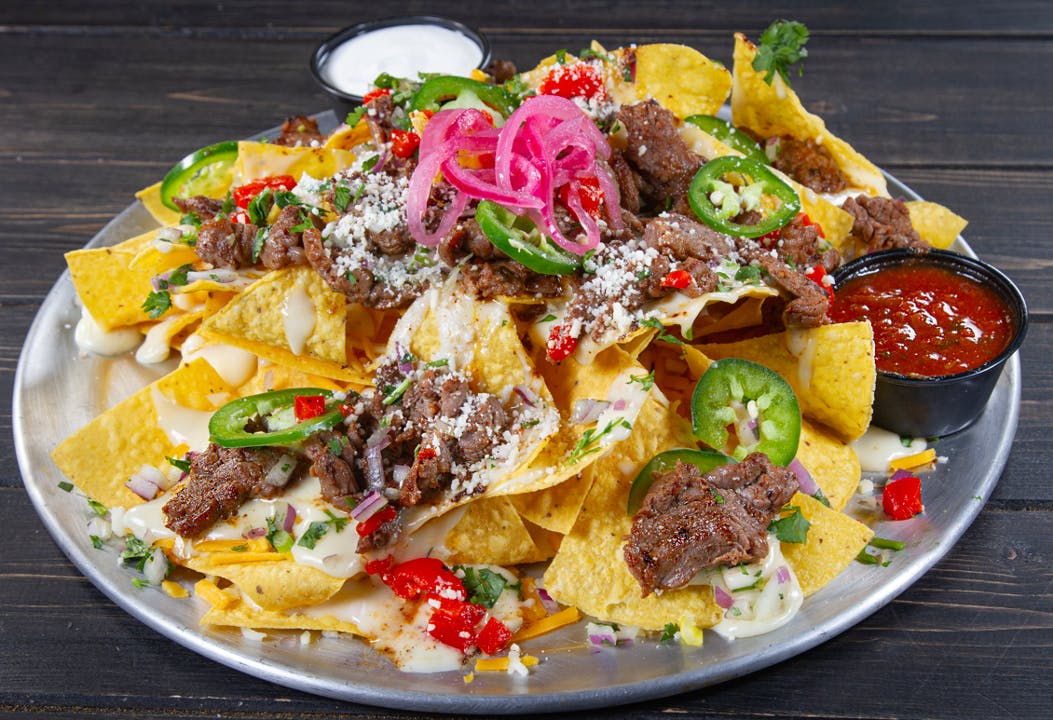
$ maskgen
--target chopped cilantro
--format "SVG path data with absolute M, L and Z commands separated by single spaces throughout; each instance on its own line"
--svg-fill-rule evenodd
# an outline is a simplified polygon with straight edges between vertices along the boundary
M 553 321 L 557 319 L 555 315 L 550 313 L 540 320 L 541 323 L 549 322 Z
M 251 258 L 253 263 L 258 262 L 261 254 L 266 242 L 269 232 L 268 227 L 259 227 L 255 235 L 252 246 Z
M 718 504 L 724 504 L 725 500 L 723 496 L 713 488 L 710 488 L 710 492 L 713 497 Z
M 144 579 L 136 577 L 131 580 L 132 585 L 138 589 L 142 589 L 149 586 L 151 584 Z
M 817 491 L 811 496 L 826 506 L 831 507 L 829 499 L 825 495 L 821 489 L 817 489 Z
M 467 566 L 454 566 L 452 570 L 463 572 L 463 583 L 471 603 L 481 605 L 491 609 L 501 594 L 507 588 L 521 593 L 521 583 L 510 584 L 504 576 L 500 574 L 485 568 L 478 569 Z
M 572 465 L 589 455 L 597 452 L 601 449 L 599 442 L 602 438 L 610 434 L 615 428 L 620 426 L 630 430 L 633 425 L 623 418 L 617 418 L 610 421 L 603 429 L 598 431 L 595 427 L 586 430 L 564 462 L 564 466 Z
M 267 218 L 274 203 L 274 194 L 272 188 L 265 188 L 250 201 L 246 210 L 253 225 L 262 226 L 267 224 Z
M 751 265 L 743 265 L 735 272 L 735 280 L 742 282 L 755 282 L 759 281 L 761 274 L 761 269 L 759 266 Z
M 152 556 L 153 552 L 151 547 L 133 534 L 127 534 L 124 539 L 124 548 L 118 558 L 123 564 L 132 565 L 141 572 L 144 570 L 146 563 Z
M 791 513 L 769 524 L 769 531 L 773 533 L 780 542 L 805 544 L 810 523 L 801 512 L 799 507 L 793 506 L 787 506 L 782 509 Z
M 776 20 L 763 32 L 752 66 L 755 71 L 765 73 L 764 81 L 771 85 L 776 72 L 788 86 L 789 84 L 787 71 L 790 66 L 800 62 L 809 55 L 805 47 L 810 35 L 804 24 L 794 21 Z M 798 70 L 798 75 L 803 75 L 803 65 Z
M 352 285 L 357 285 L 358 281 L 356 277 L 350 269 L 344 274 L 344 278 Z
M 267 518 L 267 532 L 266 538 L 276 552 L 288 552 L 293 547 L 294 539 L 290 533 L 279 527 L 277 518 L 274 516 Z
M 154 291 L 149 293 L 141 307 L 142 310 L 147 313 L 150 319 L 158 319 L 168 311 L 172 307 L 171 295 L 166 291 Z
M 315 521 L 310 524 L 306 532 L 300 538 L 297 545 L 310 549 L 314 549 L 317 541 L 327 534 L 329 527 L 327 522 L 321 521 Z
M 248 546 L 245 544 L 240 544 L 230 548 L 231 551 L 236 552 L 245 552 L 248 550 Z
M 424 367 L 429 368 L 447 367 L 450 361 L 446 358 L 442 358 L 426 363 Z
M 345 121 L 346 124 L 352 127 L 358 124 L 358 123 L 366 112 L 366 106 L 360 106 L 346 116 Z
M 58 487 L 65 492 L 70 492 L 74 489 L 74 485 L 71 483 L 66 481 L 58 482 Z
M 521 422 L 520 426 L 523 430 L 538 425 L 541 421 L 537 419 Z
M 670 622 L 665 625 L 658 642 L 667 642 L 675 639 L 679 629 L 678 624 Z
M 103 542 L 99 536 L 94 535 L 90 535 L 89 537 L 92 544 L 95 549 L 102 549 L 103 545 Z
M 385 395 L 382 401 L 382 405 L 389 406 L 396 403 L 409 388 L 413 382 L 412 378 L 407 377 L 396 386 L 392 387 Z
M 191 468 L 191 464 L 189 460 L 183 459 L 182 460 L 166 456 L 165 459 L 169 464 L 185 473 L 189 472 Z
M 556 59 L 558 64 L 563 65 L 567 63 L 569 52 L 565 49 L 560 49 L 555 53 Z
M 348 186 L 338 184 L 334 189 L 334 199 L 333 203 L 335 208 L 340 212 L 344 212 L 348 206 L 351 200 L 351 190 Z M 362 187 L 364 188 L 364 183 Z
M 653 368 L 648 374 L 640 376 L 632 375 L 629 378 L 626 384 L 639 383 L 644 391 L 648 391 L 653 387 L 655 378 Z
M 611 56 L 601 52 L 588 48 L 583 48 L 579 54 L 579 58 L 584 59 L 599 59 L 605 62 L 612 62 Z
M 335 456 L 340 456 L 344 447 L 348 444 L 348 438 L 343 436 L 334 436 L 328 441 L 327 445 L 329 453 Z
M 370 157 L 363 161 L 361 165 L 361 170 L 364 172 L 368 172 L 372 170 L 377 164 L 379 162 L 380 156 L 379 154 Z
M 98 501 L 88 498 L 87 502 L 90 508 L 100 517 L 105 517 L 110 513 L 107 507 Z
M 325 512 L 329 519 L 327 523 L 333 526 L 334 530 L 338 533 L 342 531 L 348 524 L 348 519 L 336 515 L 327 509 Z
M 650 327 L 658 330 L 657 339 L 673 344 L 682 345 L 683 341 L 665 331 L 665 326 L 656 318 L 651 317 L 641 321 L 640 325 L 644 327 Z

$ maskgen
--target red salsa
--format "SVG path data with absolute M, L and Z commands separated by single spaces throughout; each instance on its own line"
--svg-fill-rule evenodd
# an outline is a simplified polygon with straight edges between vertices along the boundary
M 848 280 L 838 289 L 830 314 L 834 321 L 841 322 L 869 319 L 874 330 L 877 368 L 882 371 L 911 376 L 931 377 L 957 374 L 980 366 L 998 356 L 1011 342 L 1015 330 L 1012 312 L 997 292 L 966 276 L 924 263 L 906 263 Z

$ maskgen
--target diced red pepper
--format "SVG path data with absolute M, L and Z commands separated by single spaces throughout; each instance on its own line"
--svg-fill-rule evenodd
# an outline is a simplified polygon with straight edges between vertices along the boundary
M 356 532 L 361 537 L 365 537 L 370 535 L 376 531 L 384 523 L 397 517 L 397 511 L 393 506 L 388 505 L 375 513 L 365 520 L 356 526 Z
M 252 181 L 234 188 L 231 192 L 236 205 L 241 208 L 246 208 L 259 193 L 268 188 L 274 190 L 279 189 L 287 191 L 291 190 L 298 184 L 292 176 L 284 175 L 282 176 L 272 176 Z
M 834 293 L 832 284 L 828 285 L 823 282 L 824 278 L 828 275 L 823 265 L 820 264 L 813 267 L 806 273 L 806 278 L 807 277 L 815 282 L 826 291 L 831 301 L 834 299 Z
M 574 352 L 577 343 L 577 339 L 571 335 L 568 327 L 564 325 L 556 325 L 551 329 L 547 342 L 547 356 L 550 361 L 555 362 L 559 362 L 567 358 Z
M 437 452 L 434 448 L 430 447 L 422 447 L 418 452 L 416 456 L 417 460 L 426 460 L 434 458 L 437 456 Z
M 554 95 L 570 99 L 577 97 L 588 99 L 603 98 L 607 97 L 607 89 L 602 72 L 597 68 L 587 63 L 575 62 L 567 65 L 557 65 L 549 72 L 541 83 L 538 89 L 539 94 L 546 95 Z
M 367 104 L 379 97 L 391 94 L 391 90 L 387 88 L 377 88 L 366 94 L 363 98 L 363 104 Z
M 684 289 L 691 285 L 693 278 L 687 271 L 680 269 L 670 271 L 663 279 L 661 283 L 662 287 L 678 289 Z
M 400 564 L 391 570 L 387 578 L 382 578 L 395 594 L 404 599 L 414 599 L 423 594 L 434 594 L 466 601 L 467 595 L 462 581 L 437 558 L 416 558 Z
M 480 651 L 488 655 L 493 655 L 503 650 L 511 638 L 512 633 L 501 621 L 491 616 L 476 638 L 476 643 Z
M 798 217 L 802 225 L 807 226 L 814 226 L 818 233 L 819 237 L 825 239 L 825 234 L 821 225 L 813 220 L 805 213 L 799 213 Z
M 365 571 L 370 575 L 380 575 L 383 581 L 388 573 L 389 574 L 394 565 L 394 558 L 391 554 L 386 557 L 368 561 L 365 566 Z
M 486 610 L 482 606 L 433 594 L 427 597 L 428 605 L 437 605 L 430 619 L 427 629 L 429 635 L 442 643 L 455 648 L 464 654 L 476 644 L 476 627 L 486 615 Z
M 420 144 L 421 140 L 420 136 L 413 132 L 397 129 L 393 129 L 390 134 L 391 149 L 393 154 L 397 157 L 405 159 L 411 157 L 416 151 Z
M 249 224 L 251 221 L 249 215 L 244 210 L 239 210 L 234 213 L 231 217 L 231 222 L 239 224 Z
M 346 418 L 350 416 L 354 412 L 354 408 L 351 404 L 345 403 L 341 403 L 338 408 L 343 416 Z
M 294 411 L 295 419 L 300 422 L 322 415 L 325 411 L 325 396 L 321 395 L 315 395 L 311 396 L 296 396 L 294 399 Z
M 578 195 L 583 211 L 594 218 L 599 219 L 604 198 L 598 179 L 594 177 L 577 178 Z M 572 184 L 568 183 L 560 188 L 559 193 L 560 200 L 565 207 L 570 207 L 569 200 Z
M 882 499 L 883 510 L 893 520 L 907 520 L 921 513 L 924 509 L 921 492 L 921 480 L 915 476 L 909 476 L 888 483 L 884 489 Z

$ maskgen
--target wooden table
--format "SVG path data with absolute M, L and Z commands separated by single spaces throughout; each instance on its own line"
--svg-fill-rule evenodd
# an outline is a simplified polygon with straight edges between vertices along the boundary
M 1011 455 L 992 500 L 947 557 L 902 596 L 852 629 L 797 658 L 718 687 L 587 716 L 883 717 L 996 718 L 1049 717 L 1053 714 L 1053 444 L 1049 440 L 1053 411 L 1053 286 L 1045 272 L 1053 266 L 1049 202 L 1053 187 L 1053 141 L 1048 129 L 1053 107 L 1053 6 L 1041 2 L 983 3 L 946 0 L 936 3 L 800 3 L 794 14 L 813 31 L 804 78 L 793 82 L 809 108 L 822 114 L 834 131 L 924 195 L 970 218 L 966 236 L 976 251 L 1006 271 L 1024 289 L 1033 317 L 1022 354 L 1024 386 L 1020 423 Z M 7 1 L 0 9 L 0 332 L 0 426 L 0 714 L 10 716 L 96 717 L 390 717 L 397 713 L 319 698 L 273 686 L 198 657 L 137 622 L 106 599 L 62 555 L 36 516 L 21 483 L 12 443 L 9 399 L 23 338 L 44 296 L 64 269 L 63 252 L 79 247 L 188 150 L 269 127 L 291 113 L 324 109 L 327 101 L 312 82 L 306 65 L 313 45 L 342 25 L 401 12 L 453 12 L 453 6 L 431 3 L 268 2 L 173 0 L 160 4 L 53 0 L 45 5 Z M 593 37 L 612 47 L 628 42 L 681 41 L 730 64 L 732 31 L 743 30 L 755 38 L 777 12 L 758 3 L 670 3 L 659 10 L 645 3 L 561 2 L 499 3 L 462 0 L 455 13 L 488 33 L 497 54 L 526 67 L 557 48 L 582 48 Z

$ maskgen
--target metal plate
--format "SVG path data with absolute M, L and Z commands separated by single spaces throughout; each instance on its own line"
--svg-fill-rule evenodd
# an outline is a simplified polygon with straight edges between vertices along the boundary
M 80 313 L 68 272 L 52 288 L 30 329 L 20 358 L 14 388 L 14 429 L 18 458 L 25 486 L 42 520 L 66 555 L 100 590 L 133 616 L 177 643 L 229 667 L 278 684 L 329 697 L 394 708 L 457 713 L 521 713 L 609 706 L 685 692 L 753 672 L 812 648 L 857 623 L 896 597 L 946 554 L 984 506 L 1004 467 L 1016 428 L 1020 402 L 1020 368 L 1017 356 L 1009 361 L 985 412 L 972 428 L 940 441 L 937 452 L 948 459 L 925 479 L 926 513 L 910 521 L 872 524 L 878 535 L 906 541 L 907 546 L 886 569 L 853 564 L 828 586 L 806 600 L 801 612 L 787 625 L 767 635 L 731 641 L 708 632 L 704 649 L 646 641 L 628 647 L 589 652 L 581 624 L 523 644 L 524 650 L 543 659 L 527 679 L 495 673 L 477 674 L 471 684 L 464 683 L 460 672 L 416 676 L 395 671 L 388 661 L 357 640 L 324 637 L 303 648 L 293 632 L 262 643 L 246 640 L 238 630 L 206 628 L 198 624 L 206 605 L 198 599 L 175 600 L 154 589 L 138 590 L 131 585 L 132 571 L 117 566 L 114 549 L 93 550 L 86 528 L 89 517 L 84 500 L 57 487 L 64 478 L 48 455 L 54 443 L 170 368 L 144 368 L 129 357 L 111 359 L 81 355 L 74 342 L 73 330 Z M 114 218 L 88 246 L 108 246 L 156 226 L 146 210 L 138 202 Z M 910 189 L 889 177 L 891 195 L 917 197 Z M 954 249 L 972 254 L 961 238 Z

